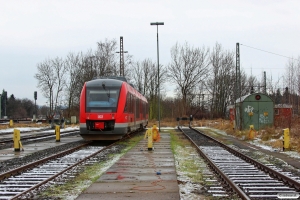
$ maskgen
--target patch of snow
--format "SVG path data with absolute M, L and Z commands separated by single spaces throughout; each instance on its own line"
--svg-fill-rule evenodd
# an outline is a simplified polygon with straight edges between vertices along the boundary
M 279 152 L 285 154 L 290 157 L 300 159 L 300 154 L 298 152 L 294 151 L 282 151 L 282 149 L 276 148 L 274 148 L 271 146 L 266 145 L 261 143 L 261 140 L 258 138 L 255 139 L 251 141 L 246 141 L 249 143 L 257 147 L 274 152 Z M 224 131 L 221 130 L 208 127 L 196 127 L 194 128 L 201 129 L 209 129 L 217 133 L 223 135 L 230 136 L 232 135 L 229 135 Z M 278 139 L 274 139 L 270 140 L 271 142 L 274 141 L 282 140 L 282 137 Z
M 2 129 L 1 128 L 0 133 L 10 133 L 14 131 L 14 129 L 17 129 L 21 131 L 19 132 L 21 132 L 25 131 L 23 132 L 36 131 L 40 131 L 45 129 L 45 127 L 15 127 L 17 128 L 12 128 Z M 61 132 L 76 130 L 79 130 L 79 127 L 77 126 L 75 127 L 71 127 L 61 128 L 60 131 Z M 55 131 L 53 128 L 52 130 L 42 131 L 45 132 L 53 132 Z

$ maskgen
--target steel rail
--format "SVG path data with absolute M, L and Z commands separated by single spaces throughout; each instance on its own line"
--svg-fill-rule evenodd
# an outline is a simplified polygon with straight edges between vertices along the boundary
M 66 150 L 57 154 L 47 157 L 42 159 L 25 165 L 14 169 L 1 174 L 0 175 L 0 181 L 7 178 L 12 176 L 16 174 L 18 174 L 24 171 L 32 168 L 36 166 L 44 163 L 48 161 L 49 160 L 64 156 L 65 155 L 69 154 L 83 147 L 88 145 L 88 144 L 92 142 L 88 142 L 78 146 L 71 149 Z
M 13 197 L 11 198 L 13 199 L 17 199 L 28 193 L 33 190 L 36 189 L 41 186 L 61 175 L 67 171 L 70 170 L 80 164 L 84 162 L 90 158 L 109 148 L 113 146 L 118 142 L 123 141 L 138 133 L 140 131 L 136 131 L 131 134 L 126 135 L 126 136 L 110 145 L 90 155 L 78 162 L 60 172 L 32 187 Z M 0 175 L 0 180 L 2 180 L 14 174 L 20 173 L 20 171 L 24 171 L 28 169 L 30 169 L 36 166 L 44 163 L 48 161 L 49 160 L 69 154 L 87 145 L 92 142 L 90 141 L 86 143 L 69 150 L 67 150 L 58 154 L 53 155 L 43 159 L 29 164 L 16 169 L 10 171 Z
M 84 162 L 90 158 L 109 148 L 113 146 L 116 142 L 112 144 L 88 156 L 76 163 L 72 165 L 60 172 L 43 181 L 36 185 L 28 189 L 17 195 L 11 198 L 13 199 L 17 199 L 22 196 L 25 195 L 31 191 L 38 188 L 39 187 L 43 185 L 52 180 L 61 175 L 67 171 L 70 170 L 80 164 Z
M 255 160 L 248 156 L 241 153 L 234 149 L 211 137 L 207 135 L 202 133 L 198 130 L 191 127 L 189 127 L 193 130 L 204 135 L 205 136 L 213 140 L 219 144 L 221 146 L 233 154 L 250 163 L 254 165 L 260 169 L 261 170 L 267 173 L 272 177 L 274 177 L 281 181 L 282 181 L 292 187 L 300 191 L 300 183 L 297 181 L 281 173 L 276 171 L 265 165 Z
M 179 127 L 177 128 L 187 137 L 197 150 L 200 154 L 209 164 L 217 174 L 219 174 L 224 181 L 229 185 L 231 189 L 239 195 L 239 197 L 243 199 L 244 200 L 250 200 L 249 196 L 242 191 L 240 187 L 238 187 L 235 183 L 231 181 L 231 179 L 218 168 L 210 158 L 206 156 L 206 155 L 198 146 L 189 136 L 185 134 L 183 130 Z
M 33 133 L 34 133 L 34 134 L 26 136 L 23 136 L 22 138 L 22 142 L 34 139 L 41 139 L 53 136 L 55 139 L 55 135 L 56 134 L 47 132 L 45 133 L 41 133 L 35 134 L 37 133 L 31 132 Z M 71 130 L 73 131 L 69 131 L 61 132 L 60 135 L 62 137 L 66 135 L 70 135 L 69 134 L 78 132 L 79 135 L 79 131 L 77 130 Z M 7 138 L 3 138 L 5 139 L 0 139 L 0 142 L 3 143 L 9 143 L 9 142 L 13 143 L 14 142 L 13 139 L 9 138 L 9 139 Z M 11 134 L 13 133 L 8 133 Z

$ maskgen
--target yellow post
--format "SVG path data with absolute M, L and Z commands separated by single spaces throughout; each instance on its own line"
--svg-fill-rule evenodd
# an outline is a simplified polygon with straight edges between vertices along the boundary
M 20 130 L 18 129 L 14 129 L 13 142 L 14 140 L 14 151 L 20 151 Z
M 233 121 L 233 129 L 237 128 L 236 127 L 236 123 L 234 119 Z
M 250 125 L 249 138 L 251 140 L 255 139 L 254 138 L 255 129 L 254 131 L 254 125 Z
M 10 120 L 9 125 L 9 127 L 13 127 L 13 120 Z
M 152 151 L 153 146 L 153 142 L 152 129 L 148 129 L 145 134 L 144 138 L 145 140 L 147 136 L 148 140 L 148 146 L 147 144 L 149 152 L 151 149 Z
M 289 128 L 285 128 L 287 129 L 283 129 L 283 151 L 289 149 L 290 149 L 290 139 Z
M 152 133 L 153 141 L 155 141 L 155 142 L 159 141 L 160 137 L 159 132 L 155 123 L 152 128 Z
M 55 126 L 56 142 L 60 142 L 60 126 L 58 125 Z

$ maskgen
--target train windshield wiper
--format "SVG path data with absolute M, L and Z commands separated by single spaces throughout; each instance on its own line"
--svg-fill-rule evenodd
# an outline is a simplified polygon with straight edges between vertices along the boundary
M 102 86 L 104 90 L 105 90 L 108 97 L 108 102 L 110 98 L 110 90 L 106 90 L 105 85 L 105 83 L 102 83 Z

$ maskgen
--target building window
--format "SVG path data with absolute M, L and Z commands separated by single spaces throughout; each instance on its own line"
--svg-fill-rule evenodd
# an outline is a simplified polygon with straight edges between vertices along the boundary
M 275 111 L 274 109 L 275 115 L 279 115 L 279 109 L 275 109 Z

